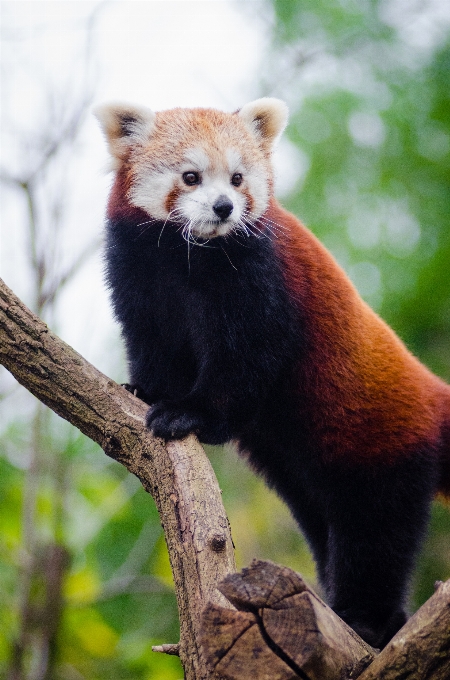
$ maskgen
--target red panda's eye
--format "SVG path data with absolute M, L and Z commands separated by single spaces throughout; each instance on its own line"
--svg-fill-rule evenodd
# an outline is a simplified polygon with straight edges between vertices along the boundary
M 243 180 L 243 177 L 241 173 L 234 173 L 231 179 L 231 183 L 235 186 L 237 187 L 240 186 Z
M 182 177 L 185 184 L 189 186 L 195 185 L 200 183 L 200 174 L 197 172 L 192 171 L 188 171 L 188 172 L 183 173 Z

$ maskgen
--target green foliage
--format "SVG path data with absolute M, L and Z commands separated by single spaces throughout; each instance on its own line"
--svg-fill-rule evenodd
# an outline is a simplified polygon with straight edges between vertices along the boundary
M 274 57 L 269 61 L 283 63 L 283 74 L 278 74 L 275 66 L 265 88 L 273 87 L 270 83 L 288 81 L 283 94 L 293 100 L 289 139 L 303 152 L 308 169 L 302 183 L 285 200 L 286 205 L 302 218 L 335 254 L 365 297 L 400 334 L 414 352 L 443 377 L 450 378 L 450 354 L 447 350 L 450 333 L 450 287 L 449 283 L 450 243 L 449 215 L 450 211 L 450 33 L 448 29 L 422 50 L 407 42 L 405 34 L 417 17 L 412 10 L 402 18 L 398 3 L 341 1 L 293 2 L 275 1 Z M 430 24 L 438 20 L 425 16 Z
M 68 549 L 69 555 L 62 588 L 64 603 L 57 638 L 56 658 L 52 678 L 64 680 L 68 678 L 111 679 L 178 680 L 182 673 L 178 658 L 152 653 L 151 646 L 179 639 L 176 603 L 164 539 L 154 502 L 135 479 L 120 465 L 111 461 L 88 439 L 69 430 L 55 418 L 51 426 L 56 428 L 53 447 L 57 441 L 62 450 L 46 450 L 47 468 L 55 466 L 55 460 L 64 461 L 65 492 L 63 498 L 52 488 L 49 479 L 40 479 L 35 519 L 35 542 L 41 552 L 55 541 Z M 22 571 L 24 562 L 22 505 L 26 473 L 5 459 L 0 457 L 0 580 L 2 584 L 0 603 L 0 676 L 5 672 L 11 659 L 13 641 L 17 639 L 21 624 Z M 33 579 L 31 600 L 39 618 L 48 585 L 43 568 L 38 568 Z M 1 441 L 10 452 L 14 432 L 8 431 Z M 30 650 L 28 665 L 33 666 L 33 654 Z M 59 527 L 54 526 L 59 507 Z M 61 430 L 65 431 L 67 439 L 63 440 Z M 31 651 L 34 643 L 31 639 L 28 643 Z
M 269 559 L 286 565 L 301 572 L 310 583 L 316 585 L 314 566 L 309 550 L 286 506 L 266 485 L 262 479 L 253 474 L 244 460 L 238 456 L 232 448 L 207 447 L 207 452 L 217 476 L 222 493 L 223 502 L 230 522 L 232 535 L 236 550 L 236 560 L 238 568 L 247 566 L 253 558 Z

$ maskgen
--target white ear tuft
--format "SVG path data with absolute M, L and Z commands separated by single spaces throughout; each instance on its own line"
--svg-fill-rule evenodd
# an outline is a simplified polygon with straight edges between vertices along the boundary
M 289 111 L 287 105 L 281 100 L 274 98 L 261 98 L 247 104 L 241 108 L 238 114 L 255 135 L 261 141 L 271 149 L 283 131 L 287 124 Z
M 144 107 L 137 107 L 133 105 L 122 103 L 111 103 L 98 106 L 93 109 L 93 113 L 97 118 L 106 137 L 111 154 L 115 157 L 121 159 L 125 156 L 129 148 L 137 144 L 145 144 L 148 140 L 154 128 L 155 114 L 151 109 Z

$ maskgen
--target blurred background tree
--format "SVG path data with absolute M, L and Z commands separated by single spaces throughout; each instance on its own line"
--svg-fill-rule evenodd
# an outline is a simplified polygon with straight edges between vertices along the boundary
M 279 96 L 290 104 L 291 121 L 277 158 L 283 204 L 302 218 L 335 255 L 369 303 L 395 328 L 411 349 L 436 372 L 450 381 L 450 100 L 450 6 L 439 0 L 266 0 L 236 3 L 187 1 L 161 3 L 84 3 L 89 11 L 82 21 L 69 15 L 76 3 L 49 3 L 59 10 L 58 32 L 70 18 L 76 46 L 70 68 L 61 69 L 52 81 L 39 71 L 36 44 L 4 21 L 2 63 L 4 112 L 2 121 L 4 213 L 2 223 L 2 269 L 8 273 L 6 281 L 63 337 L 116 380 L 127 379 L 116 328 L 105 322 L 106 297 L 98 298 L 101 265 L 96 247 L 107 188 L 95 177 L 100 135 L 87 114 L 91 99 L 129 99 L 158 108 L 176 105 L 210 105 L 231 110 L 260 95 Z M 0 676 L 11 680 L 180 679 L 179 660 L 152 653 L 151 645 L 178 640 L 176 604 L 165 546 L 154 504 L 138 482 L 83 437 L 40 406 L 1 371 L 2 414 L 0 444 Z M 239 567 L 256 557 L 270 558 L 300 571 L 314 585 L 314 564 L 286 508 L 229 448 L 209 450 L 230 519 Z M 420 605 L 432 592 L 434 580 L 450 578 L 450 511 L 436 503 L 429 538 L 414 581 L 413 607 Z M 112 32 L 106 21 L 115 14 L 127 52 L 125 93 L 105 88 L 105 69 L 118 79 L 111 60 L 102 59 L 101 41 Z M 138 46 L 139 30 L 161 50 L 159 90 L 141 95 L 152 53 L 144 60 Z M 38 92 L 29 109 L 16 107 L 17 87 L 13 78 L 18 68 L 26 69 Z M 182 40 L 202 51 L 191 68 L 171 58 Z M 172 84 L 177 77 L 203 83 L 203 93 L 188 94 Z M 223 71 L 201 72 L 207 55 L 224 54 Z M 90 338 L 98 325 L 104 330 L 97 343 L 77 344 L 80 335 Z M 247 62 L 248 73 L 231 95 L 226 82 L 240 77 Z M 136 96 L 126 89 L 136 70 Z M 228 49 L 232 25 L 236 64 Z M 93 203 L 80 196 L 80 185 L 93 195 Z M 31 28 L 47 37 L 44 25 L 37 22 Z M 23 48 L 28 39 L 33 48 L 25 60 Z M 132 13 L 146 10 L 147 24 Z M 96 263 L 98 279 L 92 279 L 92 262 Z M 173 30 L 178 15 L 183 29 Z

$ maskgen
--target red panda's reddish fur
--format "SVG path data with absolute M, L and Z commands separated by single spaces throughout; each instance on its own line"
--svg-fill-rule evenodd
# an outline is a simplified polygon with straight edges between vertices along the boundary
M 107 218 L 120 217 L 136 212 L 136 208 L 130 204 L 127 197 L 132 183 L 132 175 L 131 168 L 124 164 L 117 173 L 108 200 L 106 212 Z
M 267 216 L 275 224 L 282 225 L 283 234 L 273 242 L 282 261 L 287 288 L 304 311 L 306 327 L 313 336 L 307 342 L 308 359 L 299 368 L 299 390 L 307 396 L 308 419 L 315 437 L 321 440 L 325 457 L 335 460 L 344 455 L 347 461 L 361 462 L 375 459 L 392 463 L 395 457 L 409 454 L 424 441 L 439 441 L 449 434 L 442 431 L 443 413 L 450 413 L 450 387 L 433 374 L 410 353 L 402 342 L 380 317 L 363 301 L 350 281 L 321 243 L 293 216 L 272 199 Z M 442 492 L 450 492 L 450 475 L 448 465 L 440 488 Z M 450 461 L 450 441 L 446 458 Z

